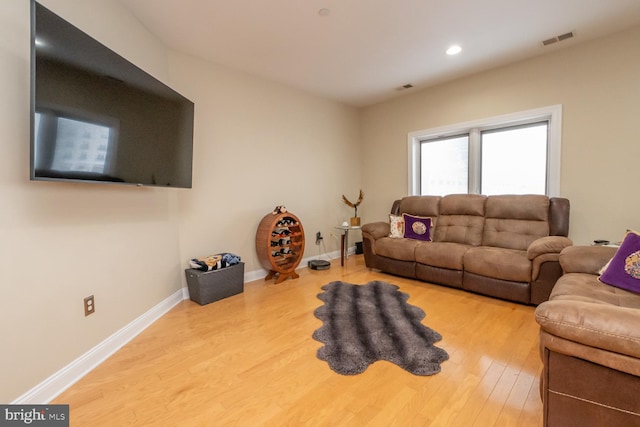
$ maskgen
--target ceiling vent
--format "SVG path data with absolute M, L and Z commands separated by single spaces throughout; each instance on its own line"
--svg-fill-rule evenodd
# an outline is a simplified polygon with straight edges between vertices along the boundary
M 575 37 L 573 32 L 569 32 L 561 35 L 556 36 L 542 41 L 542 46 L 546 46 L 562 41 Z
M 397 88 L 398 91 L 399 89 L 399 91 L 413 88 L 413 85 L 411 84 L 406 84 L 402 86 Z

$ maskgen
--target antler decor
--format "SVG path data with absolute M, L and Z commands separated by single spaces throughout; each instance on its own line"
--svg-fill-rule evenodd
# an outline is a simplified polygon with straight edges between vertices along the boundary
M 355 203 L 350 201 L 343 195 L 342 194 L 342 199 L 345 204 L 355 209 L 354 217 L 357 217 L 357 209 L 363 200 L 364 194 L 362 190 L 361 191 L 360 189 L 358 198 Z

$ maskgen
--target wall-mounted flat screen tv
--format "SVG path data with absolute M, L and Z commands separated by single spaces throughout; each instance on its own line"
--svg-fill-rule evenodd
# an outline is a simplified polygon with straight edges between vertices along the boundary
M 101 182 L 146 186 L 192 188 L 193 135 L 194 104 L 189 100 L 35 1 L 31 1 L 31 180 Z

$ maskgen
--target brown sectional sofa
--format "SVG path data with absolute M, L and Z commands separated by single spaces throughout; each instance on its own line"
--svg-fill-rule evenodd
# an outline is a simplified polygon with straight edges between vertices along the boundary
M 407 214 L 433 218 L 432 241 L 427 242 L 405 238 L 389 238 L 389 222 L 366 223 L 362 228 L 364 257 L 367 267 L 397 275 L 449 286 L 527 304 L 538 304 L 547 300 L 553 286 L 562 273 L 558 260 L 562 249 L 573 244 L 568 238 L 569 216 L 569 200 L 562 198 L 550 198 L 538 195 L 506 195 L 488 196 L 469 194 L 443 196 L 408 196 L 393 203 L 391 214 L 398 215 Z
M 536 319 L 540 326 L 540 346 L 543 369 L 541 377 L 541 391 L 544 409 L 544 425 L 565 427 L 614 426 L 640 426 L 640 294 L 631 292 L 601 283 L 598 279 L 598 272 L 616 252 L 616 248 L 597 246 L 573 246 L 562 251 L 560 261 L 564 274 L 557 282 L 548 301 L 541 304 L 536 308 Z

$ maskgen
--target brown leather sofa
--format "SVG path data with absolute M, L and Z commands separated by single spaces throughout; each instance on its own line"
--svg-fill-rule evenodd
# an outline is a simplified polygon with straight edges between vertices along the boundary
M 640 295 L 602 283 L 598 279 L 598 272 L 614 255 L 616 248 L 597 246 L 574 246 L 562 250 L 560 261 L 564 274 L 557 282 L 548 301 L 541 304 L 536 308 L 536 319 L 540 326 L 540 346 L 543 369 L 541 377 L 541 392 L 544 409 L 544 425 L 565 427 L 614 426 L 640 426 Z
M 469 194 L 443 196 L 408 196 L 393 203 L 391 214 L 398 215 L 407 214 L 433 218 L 432 241 L 428 242 L 406 238 L 389 238 L 390 229 L 389 222 L 378 222 L 362 225 L 364 259 L 367 267 L 397 275 L 449 286 L 526 304 L 538 304 L 547 300 L 553 286 L 562 273 L 558 260 L 561 250 L 573 243 L 568 239 L 569 217 L 569 200 L 562 198 L 550 198 L 539 195 L 504 195 L 488 196 Z

